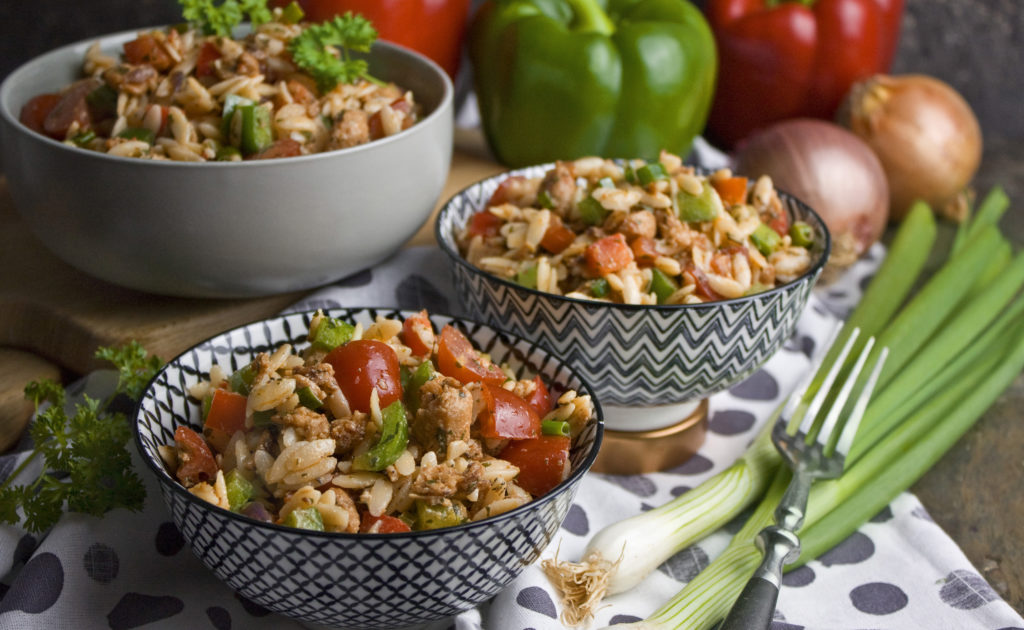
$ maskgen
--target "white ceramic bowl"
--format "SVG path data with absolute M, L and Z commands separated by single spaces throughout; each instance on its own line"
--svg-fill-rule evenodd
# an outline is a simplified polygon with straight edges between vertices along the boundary
M 377 263 L 398 249 L 426 221 L 439 198 L 450 167 L 453 124 L 453 87 L 445 72 L 425 56 L 386 42 L 376 42 L 368 56 L 371 74 L 411 90 L 425 112 L 420 122 L 395 135 L 353 148 L 293 158 L 247 162 L 195 163 L 154 161 L 116 157 L 72 147 L 31 131 L 17 120 L 22 106 L 35 95 L 56 91 L 80 77 L 83 54 L 96 38 L 46 53 L 15 70 L 0 86 L 0 147 L 4 171 L 16 208 L 35 235 L 57 256 L 85 272 L 118 285 L 161 294 L 195 297 L 243 297 L 275 294 L 322 285 Z M 137 34 L 133 31 L 98 38 L 104 50 L 114 53 Z

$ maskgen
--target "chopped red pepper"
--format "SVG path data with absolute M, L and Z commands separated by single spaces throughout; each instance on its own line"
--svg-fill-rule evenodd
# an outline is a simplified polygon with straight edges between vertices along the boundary
M 602 238 L 588 246 L 584 253 L 587 272 L 592 277 L 600 277 L 620 270 L 625 267 L 634 259 L 632 250 L 626 243 L 624 235 L 619 232 L 610 236 Z
M 710 180 L 712 185 L 725 205 L 733 205 L 745 203 L 747 192 L 747 177 L 738 177 L 720 178 L 714 178 Z
M 498 234 L 503 221 L 493 214 L 485 210 L 474 213 L 471 218 L 468 227 L 468 231 L 471 236 L 482 236 L 486 238 L 494 236 Z
M 409 525 L 399 518 L 387 515 L 375 516 L 365 512 L 361 516 L 359 532 L 364 533 L 369 533 L 372 529 L 374 533 L 400 533 L 412 531 Z M 373 528 L 377 525 L 376 529 Z
M 643 267 L 649 267 L 653 266 L 655 261 L 660 254 L 657 250 L 655 240 L 649 237 L 639 236 L 631 242 L 630 247 L 638 266 Z
M 539 245 L 552 254 L 559 254 L 575 241 L 575 234 L 572 230 L 565 226 L 561 219 L 558 215 L 552 213 L 549 225 Z
M 220 452 L 224 451 L 230 439 L 236 431 L 245 430 L 245 421 L 247 400 L 245 396 L 222 389 L 215 389 L 204 426 L 204 434 L 211 445 Z
M 195 75 L 199 78 L 214 75 L 214 62 L 222 56 L 217 46 L 207 40 L 200 49 L 196 64 Z

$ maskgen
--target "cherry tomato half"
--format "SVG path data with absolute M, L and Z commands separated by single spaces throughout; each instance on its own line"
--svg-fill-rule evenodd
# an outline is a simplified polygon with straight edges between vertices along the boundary
M 399 360 L 394 350 L 384 342 L 373 340 L 354 340 L 333 350 L 323 359 L 334 367 L 336 381 L 353 409 L 366 413 L 370 411 L 370 400 L 372 391 L 376 389 L 381 410 L 402 397 L 402 391 Z
M 412 531 L 408 524 L 399 518 L 387 515 L 373 516 L 368 513 L 364 513 L 361 518 L 359 531 L 362 533 L 368 533 L 373 529 L 375 524 L 379 523 L 374 533 L 399 533 Z
M 540 375 L 536 375 L 533 380 L 535 387 L 534 391 L 527 397 L 527 402 L 541 419 L 554 407 L 554 402 L 552 399 L 551 394 Z
M 405 319 L 401 336 L 402 342 L 411 349 L 414 356 L 423 357 L 431 354 L 435 339 L 434 331 L 426 311 L 424 310 Z
M 567 478 L 570 469 L 569 456 L 570 438 L 562 436 L 543 435 L 534 439 L 512 441 L 500 454 L 499 458 L 507 461 L 519 468 L 519 474 L 516 479 L 516 483 L 536 497 L 545 494 Z
M 215 389 L 206 419 L 204 426 L 204 432 L 210 444 L 219 451 L 223 452 L 234 433 L 245 428 L 245 419 L 247 400 L 243 395 L 222 389 Z
M 449 325 L 445 325 L 441 332 L 438 350 L 438 369 L 442 374 L 456 379 L 465 384 L 472 382 L 482 382 L 499 385 L 505 381 L 506 377 L 500 368 L 492 363 L 485 363 L 467 338 L 457 329 Z
M 486 407 L 479 420 L 480 435 L 487 438 L 503 438 L 520 439 L 533 438 L 540 435 L 541 419 L 534 409 L 524 400 L 515 394 L 499 386 L 485 383 L 482 392 Z
M 212 481 L 217 475 L 218 467 L 210 448 L 200 435 L 188 427 L 182 425 L 177 427 L 174 438 L 179 450 L 179 465 L 175 475 L 186 487 L 205 481 Z

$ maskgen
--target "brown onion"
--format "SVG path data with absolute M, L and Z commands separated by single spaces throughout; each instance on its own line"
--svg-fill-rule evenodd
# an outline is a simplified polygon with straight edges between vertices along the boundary
M 879 75 L 853 85 L 839 114 L 839 120 L 867 143 L 878 156 L 886 173 L 890 190 L 890 215 L 893 220 L 901 220 L 916 199 L 924 199 L 938 212 L 952 218 L 961 219 L 965 189 L 979 168 L 982 151 L 982 136 L 978 121 L 969 105 L 952 87 L 938 79 L 923 75 L 888 76 Z
M 833 123 L 812 119 L 794 119 L 777 123 L 754 134 L 737 147 L 734 157 L 735 167 L 739 174 L 754 178 L 765 173 L 772 178 L 777 189 L 790 193 L 806 203 L 822 217 L 833 238 L 833 250 L 828 264 L 833 270 L 848 267 L 881 237 L 887 223 L 889 193 L 884 172 L 878 158 L 865 143 L 849 131 Z

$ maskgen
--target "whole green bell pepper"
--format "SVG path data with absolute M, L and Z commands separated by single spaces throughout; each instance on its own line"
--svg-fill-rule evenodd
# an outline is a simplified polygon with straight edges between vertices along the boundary
M 475 14 L 469 35 L 469 54 L 473 63 L 475 87 L 485 134 L 496 159 L 511 167 L 593 155 L 608 157 L 656 159 L 662 149 L 686 155 L 695 135 L 704 129 L 715 88 L 717 61 L 714 37 L 701 12 L 687 0 L 488 0 Z

